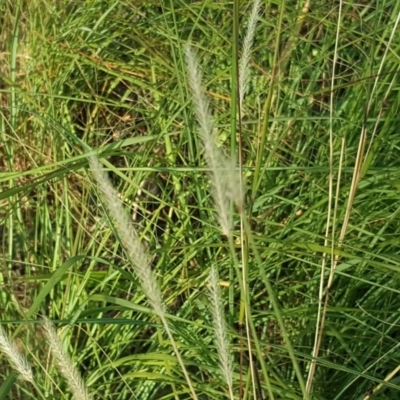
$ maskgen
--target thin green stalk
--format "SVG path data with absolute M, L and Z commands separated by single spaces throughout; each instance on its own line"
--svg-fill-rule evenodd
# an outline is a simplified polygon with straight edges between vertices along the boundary
M 239 261 L 236 254 L 236 250 L 233 238 L 232 236 L 228 236 L 230 251 L 233 258 L 233 264 L 236 272 L 237 280 L 238 281 L 241 295 L 241 308 L 243 307 L 248 317 L 248 322 L 250 327 L 250 331 L 254 340 L 257 356 L 259 363 L 260 363 L 263 375 L 268 391 L 271 400 L 275 399 L 274 398 L 271 383 L 268 373 L 268 369 L 266 365 L 259 341 L 257 339 L 257 331 L 256 331 L 251 312 L 251 304 L 250 300 L 249 291 L 244 288 L 246 284 L 243 280 L 243 275 L 239 267 Z
M 244 219 L 246 233 L 248 238 L 259 268 L 260 276 L 266 287 L 271 304 L 285 343 L 285 346 L 288 352 L 300 386 L 304 399 L 308 400 L 309 396 L 307 392 L 303 376 L 301 372 L 299 364 L 297 360 L 295 352 L 285 326 L 282 315 L 280 306 L 276 297 L 275 292 L 265 272 L 261 258 L 254 241 L 252 234 L 251 229 L 246 219 Z
M 231 115 L 230 117 L 231 121 L 230 131 L 231 129 L 230 146 L 231 160 L 236 159 L 236 143 L 237 121 L 238 99 L 238 78 L 239 42 L 239 0 L 233 0 L 233 29 L 232 52 L 231 84 L 231 105 L 230 109 Z M 234 312 L 234 301 L 235 295 L 233 286 L 230 286 L 229 291 L 229 305 L 231 318 L 233 318 Z M 230 266 L 229 273 L 229 278 L 231 282 L 233 282 L 234 276 L 234 269 Z M 242 311 L 239 314 L 239 324 L 243 325 L 242 316 Z M 233 210 L 233 203 L 231 206 L 231 213 Z M 239 388 L 243 388 L 241 384 Z

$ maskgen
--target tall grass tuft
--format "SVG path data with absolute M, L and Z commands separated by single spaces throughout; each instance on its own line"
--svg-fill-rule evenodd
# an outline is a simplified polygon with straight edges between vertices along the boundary
M 14 343 L 8 337 L 0 325 L 0 350 L 6 355 L 14 369 L 19 373 L 21 378 L 29 382 L 33 382 L 33 376 L 31 368 L 26 358 L 19 351 Z
M 46 317 L 43 324 L 45 336 L 51 352 L 56 362 L 57 367 L 62 375 L 66 380 L 70 389 L 73 394 L 75 399 L 80 400 L 89 400 L 92 398 L 89 394 L 87 387 L 79 372 L 73 363 L 65 349 L 55 329 L 50 321 Z

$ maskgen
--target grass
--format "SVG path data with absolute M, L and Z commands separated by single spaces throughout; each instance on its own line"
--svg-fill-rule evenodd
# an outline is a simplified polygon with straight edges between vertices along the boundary
M 399 388 L 399 229 L 398 48 L 399 4 L 389 0 L 372 5 L 361 2 L 332 3 L 262 2 L 249 57 L 247 86 L 239 78 L 252 2 L 109 2 L 98 0 L 62 5 L 53 0 L 1 2 L 0 120 L 1 282 L 0 398 L 43 399 L 78 398 L 53 351 L 56 341 L 78 389 L 83 385 L 88 398 L 99 399 L 351 399 L 399 399 Z M 198 94 L 209 102 L 211 138 L 223 164 L 233 155 L 238 163 L 227 183 L 239 178 L 245 190 L 243 204 L 232 208 L 229 187 L 220 194 L 228 197 L 228 222 L 222 233 L 214 186 L 209 183 L 210 173 L 192 87 L 184 48 L 190 43 L 202 73 Z M 97 156 L 124 204 L 121 221 L 137 216 L 128 227 L 144 252 L 162 303 L 158 309 L 145 286 L 129 244 L 89 166 L 89 157 Z M 51 340 L 45 335 L 56 327 L 58 336 Z M 53 325 L 42 324 L 45 316 Z

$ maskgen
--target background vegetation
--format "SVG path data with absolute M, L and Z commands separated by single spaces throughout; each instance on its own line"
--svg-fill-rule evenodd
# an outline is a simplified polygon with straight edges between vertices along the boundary
M 100 198 L 86 157 L 94 148 L 118 190 L 146 246 L 167 307 L 170 325 L 199 399 L 224 399 L 229 393 L 220 372 L 206 283 L 212 266 L 218 267 L 234 370 L 233 385 L 237 399 L 399 399 L 400 243 L 399 61 L 400 43 L 398 31 L 399 1 L 263 1 L 248 69 L 250 85 L 241 110 L 241 122 L 237 119 L 236 72 L 252 2 L 200 1 L 117 1 L 2 0 L 0 16 L 1 248 L 0 317 L 3 329 L 33 366 L 34 384 L 18 379 L 5 356 L 0 357 L 0 399 L 72 398 L 68 387 L 53 365 L 41 326 L 41 315 L 54 321 L 67 351 L 95 399 L 185 399 L 192 398 L 164 328 L 148 304 L 122 248 L 120 238 Z M 220 230 L 214 212 L 187 76 L 184 48 L 189 41 L 196 50 L 203 72 L 203 80 L 212 108 L 219 146 L 242 158 L 246 193 L 245 211 L 252 231 L 252 242 L 241 237 L 239 215 L 235 216 L 233 251 Z M 241 294 L 233 260 L 236 255 L 247 268 L 251 316 L 257 336 L 250 335 L 250 350 L 240 304 Z M 317 327 L 326 316 L 310 394 L 303 388 L 310 370 Z M 280 308 L 273 308 L 264 277 L 268 278 Z M 291 343 L 304 383 L 299 378 L 287 348 Z M 278 321 L 282 320 L 289 337 L 285 338 Z

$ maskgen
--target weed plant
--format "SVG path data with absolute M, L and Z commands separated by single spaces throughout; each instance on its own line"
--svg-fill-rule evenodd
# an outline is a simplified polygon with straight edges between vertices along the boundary
M 400 399 L 399 370 L 399 196 L 400 168 L 398 124 L 400 3 L 393 0 L 382 2 L 269 2 L 93 1 L 24 0 L 1 3 L 0 48 L 1 216 L 0 399 L 200 399 L 294 399 L 339 400 Z

